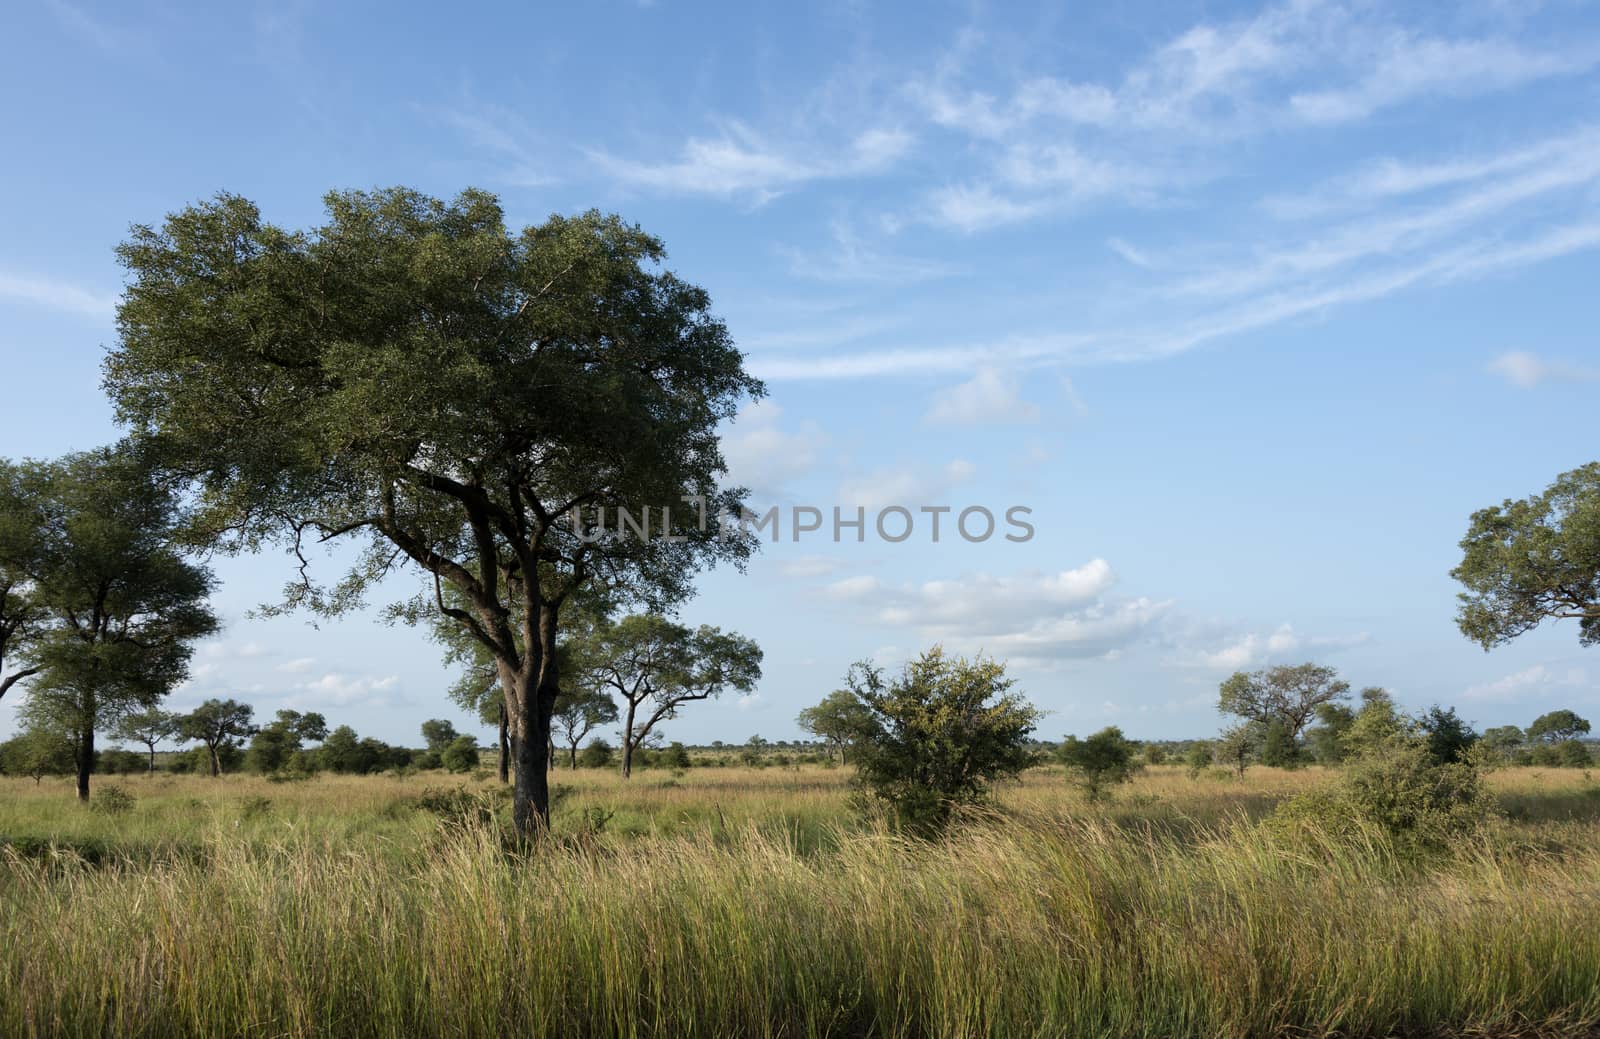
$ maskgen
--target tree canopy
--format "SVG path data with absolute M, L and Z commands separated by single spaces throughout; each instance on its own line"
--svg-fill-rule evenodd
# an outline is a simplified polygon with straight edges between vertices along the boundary
M 1581 735 L 1589 733 L 1591 729 L 1590 722 L 1569 709 L 1562 709 L 1545 713 L 1537 718 L 1528 728 L 1526 732 L 1528 739 L 1533 741 L 1558 742 L 1574 739 Z
M 1234 715 L 1259 724 L 1263 729 L 1279 721 L 1287 728 L 1290 738 L 1298 740 L 1320 705 L 1341 700 L 1348 696 L 1349 684 L 1338 678 L 1335 669 L 1311 663 L 1296 666 L 1280 665 L 1253 672 L 1237 672 L 1220 685 L 1218 707 L 1222 713 Z
M 1504 644 L 1549 619 L 1577 619 L 1580 642 L 1585 645 L 1600 643 L 1600 461 L 1562 474 L 1541 494 L 1475 511 L 1462 542 L 1463 560 L 1450 574 L 1467 588 L 1459 596 L 1458 626 L 1463 634 L 1486 650 Z
M 755 546 L 754 534 L 699 520 L 743 508 L 742 490 L 725 486 L 717 428 L 761 392 L 704 291 L 662 268 L 663 243 L 619 218 L 592 212 L 509 233 L 495 197 L 473 189 L 448 202 L 398 188 L 326 195 L 327 221 L 311 231 L 288 231 L 266 222 L 252 202 L 228 194 L 170 215 L 160 227 L 138 226 L 118 252 L 130 279 L 118 316 L 120 341 L 107 360 L 106 383 L 120 417 L 198 491 L 197 531 L 229 550 L 285 543 L 301 561 L 283 604 L 334 613 L 355 607 L 374 584 L 405 564 L 422 572 L 425 591 L 392 609 L 406 620 L 441 611 L 490 651 L 505 696 L 516 783 L 513 818 L 525 834 L 547 820 L 546 744 L 560 677 L 554 651 L 563 603 L 587 582 L 599 579 L 633 602 L 659 609 L 688 595 L 696 571 L 722 560 L 741 561 Z M 313 581 L 303 553 L 312 542 L 361 538 L 361 560 L 330 585 Z M 654 521 L 654 537 L 623 533 L 618 510 Z

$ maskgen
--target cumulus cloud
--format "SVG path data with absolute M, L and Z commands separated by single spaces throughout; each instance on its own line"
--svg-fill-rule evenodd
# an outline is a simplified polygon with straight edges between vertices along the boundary
M 1494 680 L 1469 686 L 1463 692 L 1463 698 L 1471 701 L 1491 703 L 1515 703 L 1550 690 L 1579 687 L 1588 685 L 1587 671 L 1576 667 L 1559 670 L 1543 664 L 1537 664 Z
M 1304 636 L 1295 631 L 1292 625 L 1285 622 L 1269 633 L 1248 632 L 1230 639 L 1215 649 L 1193 651 L 1188 661 L 1199 668 L 1220 671 L 1234 671 L 1272 664 L 1294 662 L 1290 659 L 1300 655 L 1333 652 L 1364 644 L 1370 640 L 1370 635 L 1365 632 L 1341 636 Z
M 783 409 L 769 398 L 744 405 L 722 438 L 722 450 L 729 467 L 729 478 L 732 483 L 749 487 L 754 493 L 771 496 L 783 496 L 791 482 L 805 476 L 815 468 L 826 437 L 814 423 L 807 423 L 798 428 L 785 428 L 782 423 Z
M 978 467 L 964 459 L 955 459 L 941 467 L 912 466 L 900 468 L 881 469 L 845 480 L 840 487 L 837 498 L 841 505 L 860 506 L 869 509 L 898 505 L 913 508 L 946 504 L 944 500 L 953 489 L 973 479 Z
M 1037 405 L 1022 399 L 1019 376 L 991 367 L 981 369 L 969 380 L 935 394 L 925 420 L 936 425 L 968 426 L 1033 422 L 1037 420 L 1040 412 Z

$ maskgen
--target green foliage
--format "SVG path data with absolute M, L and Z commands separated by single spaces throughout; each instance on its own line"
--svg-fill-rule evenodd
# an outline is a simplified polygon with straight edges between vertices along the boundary
M 1526 734 L 1529 741 L 1541 741 L 1554 744 L 1574 739 L 1591 731 L 1590 723 L 1567 708 L 1546 713 L 1537 718 L 1528 728 Z
M 560 635 L 562 605 L 596 578 L 655 611 L 684 600 L 704 567 L 747 558 L 757 544 L 751 531 L 725 531 L 682 501 L 691 492 L 709 517 L 743 511 L 743 490 L 725 486 L 718 427 L 762 392 L 703 291 L 663 268 L 663 243 L 619 218 L 592 212 L 510 232 L 496 197 L 470 189 L 451 202 L 397 189 L 329 193 L 323 225 L 305 232 L 275 227 L 246 199 L 226 194 L 170 215 L 160 227 L 136 226 L 117 254 L 129 274 L 104 379 L 120 419 L 197 493 L 196 535 L 227 551 L 253 551 L 268 541 L 299 547 L 304 539 L 354 541 L 353 565 L 330 586 L 302 574 L 280 604 L 336 615 L 356 608 L 400 566 L 421 572 L 418 594 L 390 606 L 389 615 L 412 623 L 445 615 L 487 650 L 506 680 L 504 707 L 520 732 L 518 770 L 532 768 L 546 742 L 545 720 L 560 691 L 555 669 L 541 666 Z M 548 812 L 535 784 L 517 783 L 516 822 L 526 833 Z M 649 538 L 621 534 L 618 509 L 653 520 Z
M 1155 743 L 1148 743 L 1143 746 L 1144 763 L 1151 766 L 1158 766 L 1164 764 L 1167 760 L 1167 750 L 1162 745 Z
M 221 774 L 241 741 L 257 732 L 253 722 L 254 706 L 231 699 L 223 700 L 213 698 L 206 701 L 188 715 L 181 716 L 178 720 L 179 733 L 184 739 L 202 741 L 208 753 L 207 765 L 214 776 Z
M 1344 736 L 1343 743 L 1346 758 L 1383 753 L 1398 746 L 1407 745 L 1416 737 L 1416 724 L 1398 709 L 1390 695 L 1382 688 L 1370 687 L 1361 692 L 1362 705 Z
M 1306 747 L 1317 762 L 1324 765 L 1336 765 L 1344 760 L 1346 753 L 1346 737 L 1355 720 L 1355 711 L 1344 703 L 1327 703 L 1319 706 L 1315 714 L 1316 724 L 1307 729 L 1305 737 Z
M 458 736 L 440 752 L 441 763 L 446 770 L 453 773 L 462 773 L 470 771 L 478 767 L 480 759 L 479 751 L 475 739 L 470 736 Z
M 1082 789 L 1089 801 L 1103 800 L 1114 786 L 1128 782 L 1141 766 L 1135 759 L 1136 746 L 1125 739 L 1120 728 L 1112 725 L 1080 741 L 1076 736 L 1068 735 L 1057 753 L 1074 783 Z
M 672 741 L 662 753 L 662 763 L 665 767 L 675 770 L 689 769 L 693 765 L 690 756 L 684 744 L 678 741 Z
M 619 717 L 616 704 L 612 697 L 599 689 L 589 686 L 578 686 L 559 698 L 552 719 L 552 731 L 558 742 L 566 745 L 570 767 L 576 767 L 579 747 L 590 732 L 602 725 L 615 723 Z
M 831 693 L 819 703 L 801 711 L 796 719 L 800 728 L 822 740 L 841 763 L 845 762 L 850 749 L 870 728 L 871 714 L 857 696 L 849 689 L 841 689 Z
M 1280 823 L 1310 822 L 1329 834 L 1355 836 L 1363 825 L 1383 830 L 1401 848 L 1442 852 L 1485 825 L 1495 806 L 1478 770 L 1467 764 L 1439 764 L 1423 742 L 1394 745 L 1354 760 L 1342 773 L 1337 784 L 1298 796 L 1280 806 L 1277 817 Z
M 1416 720 L 1429 755 L 1436 763 L 1447 764 L 1467 761 L 1470 749 L 1480 738 L 1469 724 L 1458 716 L 1454 708 L 1446 709 L 1434 705 Z
M 442 755 L 445 749 L 460 737 L 452 722 L 442 719 L 432 719 L 423 722 L 421 726 L 421 734 L 428 750 Z
M 946 655 L 939 646 L 909 663 L 897 677 L 886 680 L 881 670 L 868 663 L 855 664 L 847 678 L 848 687 L 866 708 L 870 721 L 860 739 L 857 753 L 858 779 L 867 793 L 887 806 L 902 823 L 915 831 L 934 832 L 946 826 L 955 807 L 983 801 L 992 782 L 1017 776 L 1033 762 L 1026 741 L 1038 721 L 1039 712 L 1011 690 L 1003 663 L 985 658 L 970 660 Z
M 578 758 L 579 765 L 586 768 L 607 768 L 612 765 L 615 757 L 615 751 L 608 741 L 597 736 L 589 742 L 581 751 Z
M 1237 672 L 1220 685 L 1218 710 L 1264 727 L 1277 723 L 1284 725 L 1290 739 L 1296 742 L 1320 706 L 1347 698 L 1349 684 L 1339 679 L 1334 669 L 1310 663 L 1296 666 L 1281 665 L 1254 672 Z
M 304 714 L 293 710 L 279 710 L 274 722 L 262 727 L 255 733 L 246 756 L 247 767 L 259 773 L 277 773 L 287 771 L 302 773 L 314 771 L 313 758 L 303 751 L 303 742 L 324 740 L 329 732 L 324 716 L 316 712 Z
M 1184 752 L 1183 759 L 1190 779 L 1198 778 L 1202 772 L 1209 768 L 1213 762 L 1213 749 L 1207 741 L 1196 741 Z
M 155 771 L 155 749 L 160 743 L 177 738 L 180 734 L 179 716 L 152 706 L 152 708 L 130 712 L 119 718 L 111 731 L 113 738 L 142 744 L 148 749 L 147 772 Z
M 9 775 L 32 777 L 37 782 L 47 775 L 62 775 L 71 773 L 75 766 L 74 745 L 65 735 L 55 729 L 25 728 L 18 735 L 0 744 L 0 770 Z
M 123 816 L 131 813 L 137 805 L 137 798 L 123 786 L 115 784 L 107 784 L 97 791 L 90 802 L 90 810 L 98 814 L 115 817 Z
M 1263 727 L 1259 757 L 1261 764 L 1271 767 L 1284 768 L 1295 768 L 1301 765 L 1301 750 L 1287 723 L 1280 719 L 1275 718 Z
M 1263 726 L 1254 722 L 1241 722 L 1224 729 L 1213 745 L 1216 762 L 1231 769 L 1237 777 L 1243 778 L 1249 765 L 1255 758 L 1263 742 Z
M 1450 574 L 1467 588 L 1459 596 L 1458 626 L 1465 636 L 1487 649 L 1506 643 L 1549 618 L 1577 619 L 1581 644 L 1600 644 L 1600 463 L 1592 463 L 1560 475 L 1543 493 L 1517 501 L 1510 500 L 1474 513 L 1462 542 L 1463 560 Z

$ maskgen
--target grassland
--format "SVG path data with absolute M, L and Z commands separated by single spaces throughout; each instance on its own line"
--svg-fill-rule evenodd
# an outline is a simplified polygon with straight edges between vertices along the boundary
M 476 809 L 495 805 L 492 780 L 334 776 L 281 785 L 250 777 L 133 777 L 120 782 L 138 801 L 121 816 L 80 809 L 63 782 L 0 779 L 0 1036 L 19 1036 L 685 1036 L 960 1036 L 1591 1035 L 1600 1027 L 1600 785 L 1580 771 L 1510 769 L 1493 777 L 1506 817 L 1482 837 L 1425 861 L 1397 854 L 1380 835 L 1343 841 L 1256 825 L 1282 797 L 1328 779 L 1322 772 L 1253 769 L 1242 783 L 1152 768 L 1107 807 L 1085 805 L 1052 770 L 1035 771 L 940 843 L 909 842 L 851 815 L 843 770 L 707 769 L 619 778 L 587 770 L 559 775 L 554 840 L 517 850 Z

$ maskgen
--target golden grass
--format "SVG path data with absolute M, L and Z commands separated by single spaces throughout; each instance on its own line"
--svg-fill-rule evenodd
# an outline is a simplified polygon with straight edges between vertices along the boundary
M 1206 1036 L 1592 1033 L 1600 1023 L 1600 792 L 1583 773 L 1511 769 L 1492 778 L 1514 818 L 1452 856 L 1420 865 L 1393 855 L 1380 837 L 1345 844 L 1253 827 L 1275 800 L 1327 779 L 1316 771 L 1252 770 L 1242 783 L 1149 770 L 1104 810 L 1083 804 L 1053 770 L 1037 770 L 942 842 L 919 844 L 850 820 L 844 771 L 695 769 L 682 776 L 563 773 L 553 840 L 526 852 L 509 851 L 496 829 L 448 824 L 410 804 L 425 786 L 495 784 L 441 777 L 330 777 L 283 785 L 249 777 L 124 779 L 140 803 L 126 817 L 97 816 L 71 803 L 68 784 L 0 780 L 0 833 L 23 842 L 0 858 L 0 1036 L 366 1036 L 585 1035 Z M 47 845 L 100 848 L 98 865 Z M 584 835 L 593 809 L 612 814 L 601 835 Z

